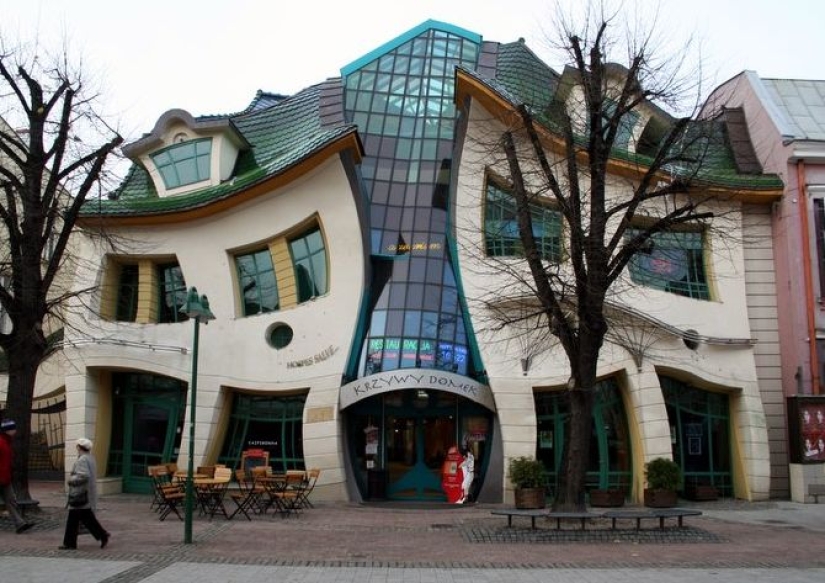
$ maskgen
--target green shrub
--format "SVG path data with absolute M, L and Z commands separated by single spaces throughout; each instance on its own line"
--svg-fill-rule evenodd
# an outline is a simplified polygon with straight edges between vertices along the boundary
M 545 483 L 544 467 L 541 461 L 525 456 L 515 457 L 510 459 L 508 468 L 509 478 L 512 484 L 517 488 L 539 488 L 544 487 Z
M 645 472 L 648 488 L 655 490 L 678 490 L 681 479 L 679 466 L 673 461 L 667 458 L 659 457 L 648 462 L 645 466 Z

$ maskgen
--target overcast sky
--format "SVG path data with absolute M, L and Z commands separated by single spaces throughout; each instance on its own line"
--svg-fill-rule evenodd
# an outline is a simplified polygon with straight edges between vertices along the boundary
M 107 0 L 0 0 L 0 33 L 5 41 L 37 42 L 53 50 L 65 38 L 70 54 L 84 58 L 84 70 L 95 72 L 102 84 L 106 110 L 118 120 L 121 132 L 128 141 L 151 129 L 158 117 L 170 108 L 184 108 L 194 115 L 230 113 L 244 109 L 258 90 L 289 94 L 338 74 L 342 67 L 428 19 L 444 21 L 482 35 L 487 40 L 511 42 L 523 37 L 532 49 L 559 71 L 564 64 L 548 47 L 547 39 L 557 0 L 413 0 L 404 3 L 385 0 L 228 0 L 144 0 L 138 3 Z M 660 10 L 656 30 L 665 34 L 679 48 L 691 35 L 700 41 L 705 76 L 712 87 L 748 68 L 767 78 L 825 79 L 825 1 L 815 0 L 625 0 L 628 5 L 640 4 L 646 17 Z M 587 0 L 558 0 L 562 7 L 583 5 Z

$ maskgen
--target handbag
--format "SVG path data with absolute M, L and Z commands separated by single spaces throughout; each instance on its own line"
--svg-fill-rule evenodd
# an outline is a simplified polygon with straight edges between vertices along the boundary
M 69 507 L 74 508 L 78 508 L 84 506 L 88 504 L 88 493 L 85 489 L 81 491 L 72 492 L 70 491 L 68 495 L 68 503 Z
M 72 474 L 68 481 L 68 487 L 69 485 L 67 503 L 70 508 L 79 508 L 85 506 L 89 503 L 88 492 L 88 477 L 82 475 Z

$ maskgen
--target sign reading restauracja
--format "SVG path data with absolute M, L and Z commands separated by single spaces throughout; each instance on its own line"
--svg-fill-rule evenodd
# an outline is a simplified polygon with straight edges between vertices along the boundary
M 418 390 L 439 390 L 453 393 L 470 399 L 495 412 L 495 405 L 492 393 L 489 387 L 466 377 L 452 373 L 435 370 L 409 369 L 399 369 L 367 376 L 342 386 L 340 390 L 340 409 L 342 410 L 365 398 L 380 394 L 394 391 L 411 389 Z

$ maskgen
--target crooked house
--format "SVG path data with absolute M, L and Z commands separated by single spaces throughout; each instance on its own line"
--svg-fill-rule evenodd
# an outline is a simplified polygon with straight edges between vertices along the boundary
M 471 447 L 476 459 L 475 497 L 480 501 L 502 502 L 513 494 L 505 473 L 509 457 L 536 456 L 545 464 L 550 490 L 556 483 L 563 447 L 568 367 L 560 346 L 529 331 L 491 325 L 491 313 L 509 306 L 507 275 L 519 263 L 514 208 L 503 159 L 481 145 L 502 129 L 517 105 L 577 107 L 576 75 L 547 66 L 521 41 L 502 44 L 450 24 L 428 20 L 341 69 L 340 74 L 289 96 L 260 91 L 242 112 L 197 117 L 182 109 L 169 109 L 145 135 L 122 148 L 132 165 L 121 187 L 83 209 L 80 265 L 73 289 L 96 289 L 90 300 L 68 312 L 64 341 L 67 444 L 83 434 L 95 440 L 104 491 L 148 492 L 148 465 L 188 461 L 192 366 L 197 361 L 195 465 L 222 463 L 236 468 L 245 450 L 265 450 L 273 469 L 321 468 L 314 496 L 336 502 L 382 497 L 402 501 L 445 501 L 440 472 L 450 447 Z M 728 237 L 722 242 L 703 228 L 662 234 L 651 254 L 633 263 L 613 307 L 626 323 L 609 336 L 601 357 L 588 480 L 591 487 L 621 486 L 632 500 L 640 498 L 646 460 L 670 456 L 682 466 L 684 483 L 712 483 L 722 495 L 760 500 L 776 494 L 763 401 L 776 397 L 775 296 L 771 250 L 770 205 L 783 191 L 779 179 L 752 169 L 735 110 L 714 120 L 725 143 L 704 178 Z M 646 151 L 673 119 L 650 103 L 625 127 L 624 150 L 612 167 L 616 197 L 631 183 Z M 534 228 L 550 261 L 565 261 L 565 227 L 552 205 L 536 201 Z M 215 319 L 200 327 L 198 344 L 183 308 L 191 287 L 206 296 Z

